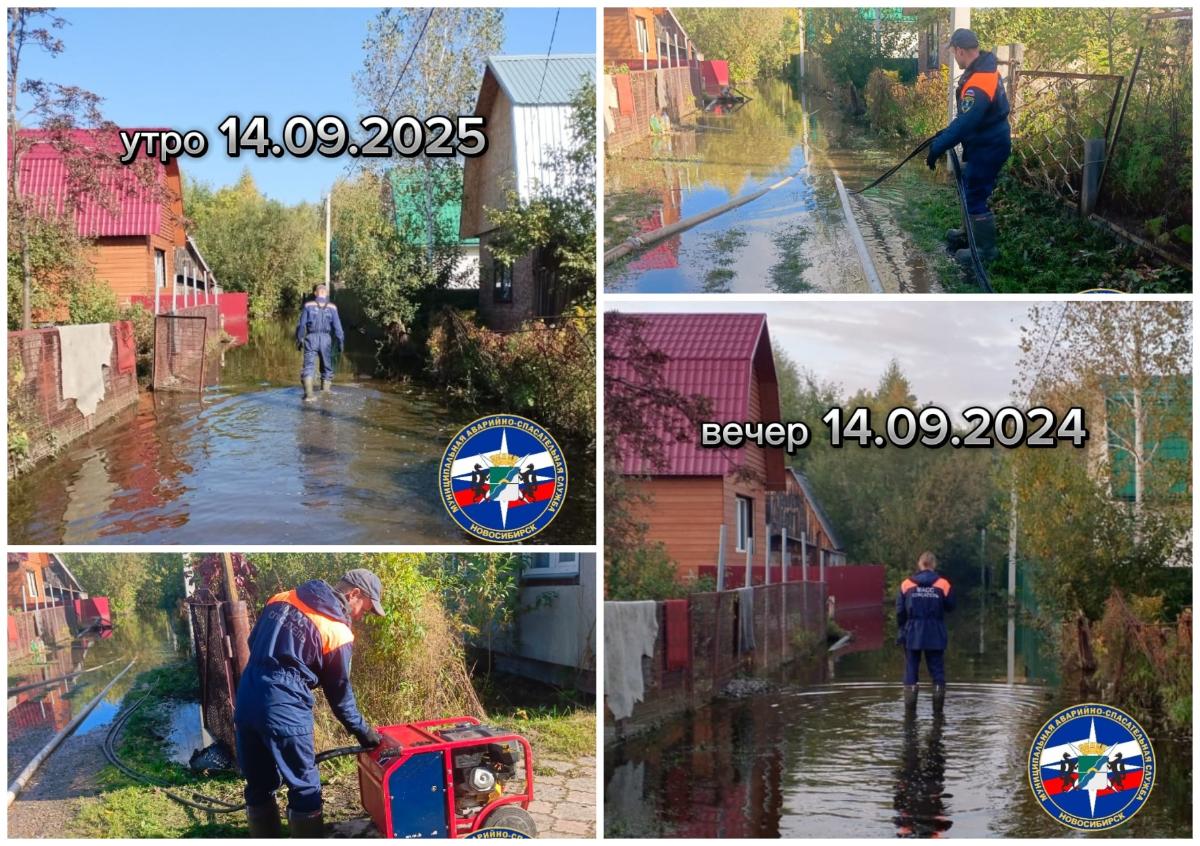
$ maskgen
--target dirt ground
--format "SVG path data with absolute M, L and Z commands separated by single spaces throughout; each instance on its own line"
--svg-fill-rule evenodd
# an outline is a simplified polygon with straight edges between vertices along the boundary
M 85 735 L 69 737 L 41 766 L 8 810 L 8 838 L 61 838 L 68 834 L 68 827 L 83 804 L 98 793 L 96 776 L 106 763 L 101 746 L 105 731 L 95 730 Z

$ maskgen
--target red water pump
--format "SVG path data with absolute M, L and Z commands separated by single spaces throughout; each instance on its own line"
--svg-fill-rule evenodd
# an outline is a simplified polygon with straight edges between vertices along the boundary
M 537 829 L 527 809 L 533 798 L 533 760 L 530 746 L 526 738 L 481 723 L 471 716 L 379 727 L 383 740 L 379 746 L 357 756 L 361 802 L 384 837 L 416 837 L 450 838 L 464 836 L 483 829 L 507 829 L 533 838 Z

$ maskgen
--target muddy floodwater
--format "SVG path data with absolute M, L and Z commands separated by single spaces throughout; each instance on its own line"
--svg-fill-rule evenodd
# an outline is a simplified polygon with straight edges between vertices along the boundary
M 476 415 L 451 409 L 439 392 L 416 380 L 396 382 L 374 379 L 370 342 L 350 334 L 348 354 L 339 358 L 333 391 L 304 404 L 299 385 L 300 355 L 295 349 L 290 322 L 254 323 L 248 345 L 230 349 L 209 367 L 213 382 L 200 397 L 144 391 L 137 407 L 69 446 L 57 457 L 9 484 L 9 543 L 53 544 L 198 543 L 356 544 L 459 543 L 469 541 L 444 510 L 437 492 L 437 467 L 451 437 Z M 564 445 L 571 474 L 570 489 L 562 514 L 533 541 L 545 543 L 591 542 L 594 538 L 594 469 Z
M 609 749 L 606 755 L 605 821 L 608 836 L 818 838 L 919 836 L 960 837 L 1044 837 L 1076 834 L 1049 817 L 1036 803 L 1027 783 L 1026 766 L 1033 734 L 1056 710 L 1079 701 L 1057 686 L 1053 670 L 1032 632 L 1016 627 L 1013 680 L 1008 683 L 1005 621 L 965 613 L 954 620 L 947 660 L 949 684 L 943 716 L 935 716 L 925 686 L 914 716 L 906 716 L 901 694 L 902 657 L 892 631 L 881 637 L 883 611 L 874 619 L 846 626 L 866 633 L 849 652 L 818 667 L 788 671 L 771 692 L 739 700 L 721 700 Z M 1150 731 L 1160 765 L 1154 790 L 1140 813 L 1107 836 L 1186 837 L 1191 835 L 1191 745 Z
M 864 292 L 872 290 L 846 225 L 846 217 L 834 181 L 835 170 L 848 189 L 863 186 L 904 156 L 906 149 L 870 147 L 848 134 L 834 103 L 800 92 L 783 81 L 765 81 L 745 89 L 754 98 L 741 107 L 698 112 L 683 119 L 674 132 L 624 147 L 606 158 L 606 248 L 633 234 L 644 234 L 703 213 L 793 175 L 792 181 L 744 205 L 699 224 L 605 268 L 608 291 L 649 293 Z M 864 197 L 849 196 L 850 206 L 885 292 L 939 290 L 936 273 L 926 256 L 895 223 L 895 207 L 906 200 L 898 182 L 884 184 Z M 921 179 L 932 191 L 939 188 L 925 176 Z
M 116 620 L 114 628 L 102 633 L 87 633 L 74 638 L 63 628 L 56 643 L 48 634 L 55 628 L 48 623 L 38 626 L 45 635 L 38 635 L 31 626 L 18 625 L 10 635 L 8 664 L 7 761 L 10 780 L 110 682 L 134 658 L 136 662 L 77 727 L 71 736 L 82 736 L 107 728 L 119 711 L 124 696 L 140 673 L 186 657 L 187 645 L 164 612 L 149 612 Z M 63 680 L 45 685 L 38 684 L 56 679 Z M 53 612 L 34 611 L 34 616 Z

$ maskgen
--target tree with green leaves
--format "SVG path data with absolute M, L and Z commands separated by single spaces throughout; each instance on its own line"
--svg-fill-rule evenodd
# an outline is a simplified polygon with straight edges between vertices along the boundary
M 728 60 L 732 80 L 744 81 L 781 75 L 799 44 L 799 19 L 795 9 L 783 8 L 673 8 L 673 12 L 699 49 L 707 58 Z
M 380 115 L 392 121 L 402 116 L 469 115 L 473 112 L 488 56 L 499 51 L 503 40 L 503 11 L 490 8 L 406 8 L 382 10 L 368 25 L 362 69 L 353 77 L 363 115 Z M 460 260 L 460 233 L 437 225 L 439 212 L 446 204 L 462 205 L 461 165 L 453 159 L 423 156 L 410 159 L 360 161 L 382 185 L 382 171 L 393 167 L 398 171 L 390 190 L 381 190 L 379 212 L 389 228 L 405 227 L 398 238 L 385 237 L 380 227 L 371 227 L 384 240 L 373 247 L 365 245 L 362 236 L 334 226 L 340 255 L 347 239 L 355 241 L 353 248 L 362 259 L 371 254 L 387 256 L 399 266 L 395 273 L 359 275 L 360 267 L 341 265 L 339 280 L 362 298 L 367 313 L 397 339 L 406 335 L 421 291 L 446 287 L 454 279 Z M 420 215 L 397 214 L 397 207 L 420 209 Z M 351 215 L 360 221 L 365 198 Z M 370 177 L 362 177 L 362 185 L 376 185 Z
M 1105 302 L 1032 306 L 1022 332 L 1017 399 L 1054 409 L 1061 417 L 1071 407 L 1083 408 L 1090 437 L 1086 448 L 1026 449 L 1013 451 L 1007 479 L 1016 487 L 1020 553 L 1039 574 L 1038 589 L 1053 613 L 1080 610 L 1097 620 L 1113 587 L 1138 596 L 1179 589 L 1170 565 L 1191 561 L 1191 309 L 1183 302 Z
M 261 194 L 248 169 L 244 170 L 236 184 L 215 189 L 204 183 L 188 181 L 184 193 L 185 214 L 192 222 L 191 232 L 224 290 L 248 293 L 252 317 L 266 317 L 293 309 L 323 276 L 324 251 L 323 214 L 319 205 L 304 202 L 290 207 Z
M 120 164 L 115 141 L 118 127 L 105 118 L 100 107 L 104 98 L 79 86 L 22 77 L 22 55 L 33 47 L 52 57 L 62 54 L 66 47 L 58 34 L 69 22 L 46 8 L 9 8 L 8 13 L 8 139 L 9 143 L 8 228 L 9 327 L 31 329 L 37 312 L 52 320 L 64 304 L 69 305 L 74 293 L 95 283 L 95 272 L 88 259 L 93 241 L 77 233 L 74 213 L 84 201 L 112 210 L 123 193 L 141 193 L 159 199 L 163 191 L 154 163 L 144 158 L 128 166 Z M 21 185 L 21 162 L 36 140 L 24 131 L 33 127 L 40 131 L 36 142 L 51 145 L 63 163 L 67 181 L 59 209 L 26 194 Z M 23 94 L 28 100 L 26 106 L 18 102 Z

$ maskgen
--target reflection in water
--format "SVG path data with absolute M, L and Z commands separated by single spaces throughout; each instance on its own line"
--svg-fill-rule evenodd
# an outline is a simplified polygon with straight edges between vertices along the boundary
M 1060 705 L 1061 695 L 1052 685 L 1006 680 L 1005 619 L 989 621 L 986 656 L 978 655 L 977 619 L 969 612 L 952 619 L 947 666 L 950 681 L 943 713 L 936 714 L 924 684 L 916 708 L 906 714 L 901 695 L 902 654 L 884 634 L 886 616 L 880 608 L 838 615 L 839 624 L 864 636 L 856 639 L 860 651 L 843 654 L 826 680 L 791 679 L 769 693 L 738 701 L 719 700 L 614 747 L 606 752 L 606 834 L 617 837 L 763 837 L 814 838 L 930 836 L 952 833 L 954 837 L 1058 836 L 1067 832 L 1036 804 L 1026 782 L 1027 755 L 1035 731 Z M 1120 834 L 1147 836 L 1190 834 L 1190 745 L 1156 737 L 1160 778 L 1179 789 L 1158 793 Z
M 737 292 L 868 291 L 867 282 L 847 230 L 832 174 L 835 167 L 848 187 L 866 184 L 895 161 L 898 151 L 849 137 L 835 108 L 808 109 L 805 97 L 781 80 L 757 82 L 751 102 L 730 115 L 698 114 L 669 135 L 652 138 L 624 148 L 606 160 L 606 203 L 615 229 L 644 233 L 709 210 L 801 170 L 800 176 L 787 185 L 663 241 L 606 271 L 606 285 L 613 291 L 662 292 Z M 852 201 L 856 217 L 886 291 L 926 291 L 937 285 L 923 255 L 895 223 L 893 207 L 912 200 L 896 179 Z M 722 249 L 721 234 L 740 231 L 736 250 Z
M 135 409 L 71 445 L 55 460 L 9 484 L 9 530 L 12 543 L 212 543 L 215 537 L 226 543 L 381 543 L 462 542 L 466 537 L 448 517 L 436 493 L 437 467 L 448 442 L 471 417 L 451 412 L 436 392 L 414 383 L 385 384 L 363 375 L 371 360 L 341 355 L 334 390 L 303 404 L 297 383 L 300 360 L 287 324 L 256 324 L 248 345 L 227 351 L 220 385 L 208 389 L 202 398 L 145 391 Z M 586 467 L 577 463 L 563 514 L 535 540 L 546 543 L 578 542 L 594 536 L 594 490 Z
M 950 828 L 953 822 L 946 818 L 944 796 L 946 757 L 943 743 L 944 709 L 934 709 L 926 732 L 918 722 L 915 709 L 906 709 L 904 724 L 904 742 L 895 783 L 895 823 L 898 836 L 939 836 Z
M 93 668 L 99 669 L 51 684 L 9 695 L 7 713 L 8 765 L 10 776 L 15 776 L 51 737 L 63 729 L 132 659 L 137 658 L 135 668 L 124 675 L 75 731 L 82 734 L 107 726 L 117 714 L 122 699 L 139 673 L 180 657 L 176 650 L 182 642 L 164 611 L 116 619 L 113 630 L 72 638 L 67 634 L 58 642 L 42 642 L 29 627 L 9 627 L 16 639 L 9 642 L 8 682 L 9 690 Z

